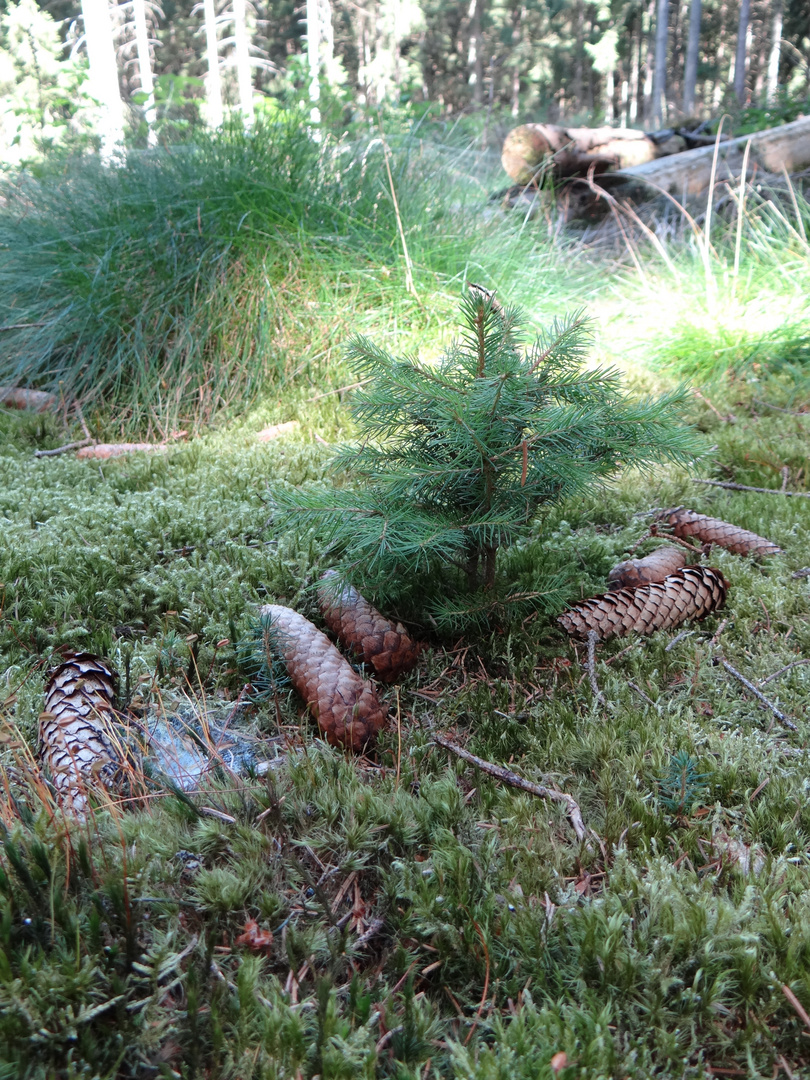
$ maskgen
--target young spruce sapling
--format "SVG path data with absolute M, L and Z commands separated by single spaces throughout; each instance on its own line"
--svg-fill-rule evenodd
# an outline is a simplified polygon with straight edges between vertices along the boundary
M 420 594 L 423 614 L 447 630 L 502 617 L 510 610 L 559 604 L 559 591 L 547 587 L 528 593 L 508 580 L 502 553 L 527 536 L 539 513 L 552 505 L 595 489 L 625 467 L 645 468 L 661 462 L 687 463 L 699 449 L 696 436 L 678 420 L 683 390 L 654 399 L 632 400 L 622 392 L 616 370 L 582 370 L 591 333 L 581 312 L 555 322 L 529 348 L 523 348 L 519 309 L 503 307 L 486 290 L 473 285 L 461 305 L 462 332 L 435 366 L 412 357 L 395 358 L 361 335 L 349 341 L 348 358 L 363 384 L 350 405 L 361 438 L 340 450 L 333 465 L 341 486 L 273 489 L 276 526 L 312 529 L 329 545 L 341 578 L 369 592 L 380 604 L 396 604 Z

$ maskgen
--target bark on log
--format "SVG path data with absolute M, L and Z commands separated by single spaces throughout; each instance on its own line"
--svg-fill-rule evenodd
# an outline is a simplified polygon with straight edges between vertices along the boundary
M 662 140 L 633 129 L 599 128 L 566 128 L 549 124 L 525 124 L 514 129 L 507 135 L 502 152 L 502 164 L 509 176 L 518 184 L 528 184 L 544 166 L 550 167 L 556 177 L 583 175 L 592 167 L 599 173 L 614 169 L 624 169 L 654 160 L 664 155 L 672 155 L 685 149 L 686 141 L 674 132 Z
M 719 147 L 716 182 L 739 181 L 746 144 L 752 142 L 747 170 L 750 177 L 756 168 L 771 174 L 780 174 L 784 168 L 789 174 L 810 167 L 810 117 L 805 117 L 787 124 L 722 142 Z M 607 179 L 601 178 L 600 183 L 614 191 L 620 187 L 622 194 L 636 188 L 648 198 L 655 194 L 655 188 L 659 188 L 682 200 L 699 197 L 707 191 L 710 183 L 714 149 L 713 144 L 666 157 L 622 167 Z

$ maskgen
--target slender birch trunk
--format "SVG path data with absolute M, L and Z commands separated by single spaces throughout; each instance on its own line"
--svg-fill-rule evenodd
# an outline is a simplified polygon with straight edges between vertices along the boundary
M 100 133 L 102 162 L 109 165 L 123 151 L 124 135 L 124 108 L 120 92 L 111 18 L 107 0 L 82 0 L 82 10 L 85 29 L 89 66 L 90 93 L 101 105 Z
M 254 119 L 252 73 L 250 59 L 245 0 L 233 0 L 234 30 L 235 58 L 240 106 L 246 127 L 252 125 Z
M 203 8 L 206 39 L 206 52 L 208 68 L 208 76 L 206 82 L 207 112 L 208 123 L 211 128 L 217 129 L 222 126 L 224 118 L 216 23 L 216 16 L 214 0 L 204 0 Z
M 701 0 L 691 0 L 689 25 L 684 78 L 683 110 L 685 115 L 689 116 L 694 112 L 695 104 L 695 95 L 700 42 L 701 12 Z
M 655 52 L 653 90 L 653 120 L 660 128 L 666 116 L 666 71 L 668 34 L 669 0 L 658 0 L 655 37 Z
M 768 103 L 774 103 L 778 90 L 778 80 L 781 52 L 781 44 L 783 24 L 783 0 L 773 0 L 772 13 L 773 13 L 772 26 L 771 45 L 767 73 L 766 96 Z
M 144 115 L 148 129 L 147 140 L 149 146 L 155 146 L 157 142 L 157 137 L 155 129 L 156 113 L 152 69 L 146 18 L 146 7 L 145 0 L 133 0 L 133 9 L 141 91 L 147 96 L 144 105 Z
M 741 0 L 736 53 L 734 79 L 734 91 L 739 105 L 744 105 L 745 96 L 746 60 L 748 29 L 750 13 L 750 0 Z
M 473 87 L 473 99 L 476 105 L 481 105 L 483 98 L 483 79 L 484 65 L 482 31 L 484 0 L 473 0 L 470 7 L 472 20 L 468 59 L 469 81 Z
M 321 119 L 319 106 L 320 94 L 320 31 L 318 5 L 318 0 L 306 0 L 307 51 L 310 81 L 309 96 L 311 104 L 310 119 L 313 125 L 319 124 Z

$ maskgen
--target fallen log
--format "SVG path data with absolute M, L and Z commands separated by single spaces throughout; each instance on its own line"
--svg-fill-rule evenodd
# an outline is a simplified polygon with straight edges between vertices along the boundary
M 501 160 L 505 170 L 516 184 L 526 185 L 545 170 L 550 170 L 556 178 L 584 175 L 593 167 L 597 173 L 640 165 L 685 150 L 688 144 L 686 138 L 672 130 L 651 135 L 635 129 L 599 128 L 569 128 L 556 125 L 530 123 L 518 127 L 509 132 L 504 143 Z
M 756 170 L 771 174 L 792 173 L 810 167 L 810 117 L 804 117 L 784 125 L 721 142 L 718 148 L 716 182 L 738 181 L 741 174 L 746 144 L 751 143 L 748 165 L 748 176 Z M 617 194 L 617 187 L 623 195 L 637 192 L 645 197 L 653 196 L 656 189 L 661 189 L 682 201 L 698 198 L 706 193 L 710 184 L 715 147 L 710 145 L 655 159 L 629 164 L 607 177 L 602 176 L 596 181 Z

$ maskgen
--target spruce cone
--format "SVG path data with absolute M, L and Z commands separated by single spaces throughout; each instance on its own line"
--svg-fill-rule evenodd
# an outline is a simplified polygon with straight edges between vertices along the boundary
M 385 724 L 386 714 L 371 683 L 363 681 L 323 633 L 301 615 L 289 608 L 277 605 L 264 605 L 260 614 L 269 616 L 278 635 L 277 646 L 286 664 L 293 685 L 309 706 L 328 741 L 334 745 L 347 746 L 361 753 Z
M 704 543 L 713 543 L 737 554 L 770 555 L 780 553 L 781 549 L 774 543 L 754 533 L 726 522 L 680 507 L 664 512 L 659 519 L 671 526 L 675 535 L 681 538 L 694 537 Z
M 609 588 L 613 590 L 624 588 L 635 588 L 655 582 L 661 582 L 669 575 L 674 573 L 685 565 L 685 555 L 681 549 L 674 547 L 661 547 L 642 559 L 631 559 L 623 562 L 612 568 L 608 575 Z
M 563 613 L 557 620 L 570 635 L 587 639 L 589 631 L 595 631 L 600 641 L 633 633 L 648 635 L 660 630 L 674 627 L 690 619 L 700 619 L 725 605 L 728 584 L 719 570 L 698 566 L 682 568 L 662 581 L 634 589 L 626 588 L 591 598 Z
M 345 649 L 357 655 L 367 665 L 372 668 L 377 678 L 383 682 L 392 682 L 415 666 L 422 647 L 412 640 L 403 626 L 387 619 L 349 584 L 335 591 L 335 582 L 318 586 L 318 598 L 322 614 L 329 629 L 338 639 Z M 322 575 L 324 579 L 337 578 L 336 572 L 331 570 Z
M 66 811 L 82 817 L 88 806 L 87 792 L 100 786 L 112 789 L 118 785 L 122 758 L 115 733 L 115 715 L 113 704 L 115 693 L 115 676 L 111 668 L 99 657 L 86 653 L 78 653 L 65 661 L 52 672 L 46 686 L 44 711 L 40 717 L 40 753 L 50 773 L 59 803 Z

